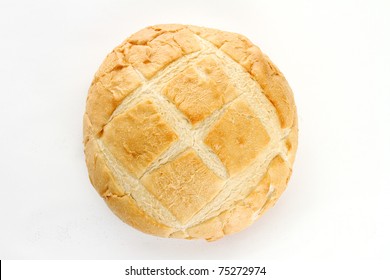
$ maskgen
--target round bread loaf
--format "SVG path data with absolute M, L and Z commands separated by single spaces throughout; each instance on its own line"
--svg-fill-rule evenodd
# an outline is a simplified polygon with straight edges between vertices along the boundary
M 258 48 L 242 35 L 202 27 L 179 25 L 156 25 L 142 30 L 132 35 L 108 55 L 95 75 L 89 91 L 84 119 L 84 141 L 86 161 L 91 182 L 114 213 L 126 223 L 146 233 L 164 237 L 214 240 L 239 231 L 250 225 L 275 203 L 285 189 L 290 176 L 297 147 L 297 123 L 296 110 L 291 89 L 281 72 Z

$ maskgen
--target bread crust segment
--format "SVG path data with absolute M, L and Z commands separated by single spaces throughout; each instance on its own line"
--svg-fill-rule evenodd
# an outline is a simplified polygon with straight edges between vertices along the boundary
M 153 102 L 147 100 L 139 103 L 134 107 L 112 120 L 105 128 L 101 138 L 104 144 L 131 174 L 139 178 L 148 166 L 178 138 L 174 131 L 163 121 Z
M 162 202 L 169 211 L 176 216 L 179 221 L 183 224 L 189 221 L 191 217 L 208 203 L 219 193 L 223 185 L 223 181 L 216 176 L 202 161 L 193 150 L 187 150 L 175 159 L 161 166 L 156 170 L 148 174 L 142 178 L 141 182 L 158 200 Z
M 230 174 L 233 175 L 239 172 L 253 162 L 262 150 L 266 147 L 270 140 L 270 137 L 260 121 L 245 102 L 241 101 L 240 102 L 236 102 L 228 108 L 224 115 L 218 120 L 205 139 L 205 143 L 211 147 L 214 152 L 218 155 L 226 166 Z M 233 149 L 230 147 L 236 147 Z
M 218 66 L 217 61 L 210 56 L 208 56 L 193 66 L 188 68 L 171 80 L 163 90 L 163 92 L 169 99 L 173 103 L 185 114 L 192 124 L 195 124 L 203 120 L 212 114 L 216 110 L 222 108 L 222 106 L 231 101 L 237 97 L 237 92 L 222 69 Z
M 275 65 L 270 60 L 267 56 L 263 54 L 259 48 L 251 43 L 246 37 L 238 34 L 227 32 L 222 32 L 218 30 L 192 26 L 189 28 L 199 36 L 209 41 L 232 58 L 247 70 L 256 80 L 262 88 L 264 93 L 275 107 L 279 116 L 282 128 L 286 128 L 291 127 L 294 121 L 295 111 L 295 105 L 291 89 L 283 75 Z
M 261 51 L 242 35 L 201 27 L 172 24 L 151 26 L 133 34 L 107 56 L 95 75 L 89 91 L 84 118 L 84 150 L 91 183 L 116 215 L 126 223 L 143 232 L 164 237 L 193 239 L 200 238 L 212 241 L 242 230 L 254 222 L 269 208 L 273 206 L 285 189 L 291 173 L 297 147 L 298 130 L 297 115 L 292 92 L 283 75 Z

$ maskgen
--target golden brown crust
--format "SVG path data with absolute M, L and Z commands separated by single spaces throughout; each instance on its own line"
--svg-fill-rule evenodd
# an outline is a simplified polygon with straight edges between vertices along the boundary
M 148 166 L 174 142 L 177 140 L 177 136 L 173 130 L 163 121 L 155 106 L 152 101 L 146 100 L 138 104 L 133 108 L 115 117 L 110 123 L 105 126 L 101 139 L 105 145 L 119 162 L 133 175 L 140 177 Z
M 212 43 L 242 65 L 259 83 L 267 97 L 275 107 L 279 116 L 282 128 L 287 128 L 291 127 L 294 120 L 295 112 L 295 106 L 292 92 L 286 80 L 282 74 L 266 55 L 264 55 L 258 47 L 254 45 L 245 37 L 238 34 L 206 28 L 192 26 L 189 28 L 198 35 Z
M 107 204 L 115 214 L 125 222 L 144 232 L 160 236 L 167 237 L 175 230 L 158 222 L 139 208 L 133 198 L 127 195 L 124 190 L 118 183 L 112 174 L 112 170 L 107 166 L 107 162 L 102 153 L 95 139 L 91 133 L 92 131 L 91 124 L 87 115 L 84 115 L 84 135 L 85 155 L 90 179 L 97 192 L 104 198 Z
M 143 232 L 150 234 L 159 236 L 164 237 L 169 237 L 170 234 L 175 231 L 175 230 L 163 224 L 159 223 L 154 219 L 148 215 L 137 206 L 137 202 L 130 196 L 123 196 L 119 197 L 114 195 L 110 196 L 106 196 L 104 197 L 107 204 L 116 215 L 124 222 Z
M 224 211 L 217 216 L 190 228 L 187 231 L 189 235 L 187 238 L 204 238 L 209 241 L 213 241 L 221 238 L 227 235 L 235 233 L 240 231 L 251 225 L 256 218 L 256 213 L 258 213 L 266 202 L 270 184 L 268 175 L 266 174 L 262 180 L 257 185 L 257 186 L 248 196 L 231 206 L 229 210 Z
M 85 154 L 86 162 L 88 169 L 90 179 L 92 184 L 100 195 L 102 196 L 106 193 L 110 193 L 121 196 L 124 195 L 123 189 L 119 187 L 111 171 L 107 166 L 107 164 L 104 158 L 101 153 L 99 148 L 92 134 L 92 129 L 90 121 L 86 114 L 84 117 L 84 137 Z
M 275 203 L 287 186 L 295 156 L 298 136 L 297 117 L 292 92 L 283 75 L 261 51 L 242 35 L 199 27 L 172 24 L 151 26 L 132 35 L 108 55 L 96 74 L 89 91 L 84 119 L 84 140 L 86 161 L 91 182 L 115 214 L 125 222 L 144 232 L 159 236 L 190 239 L 201 238 L 211 241 L 239 231 L 247 227 Z M 258 87 L 270 103 L 263 101 L 264 110 L 275 115 L 275 119 L 260 117 L 251 103 L 243 94 L 250 95 L 251 89 Z M 228 194 L 222 190 L 243 178 L 251 165 L 260 162 L 258 157 L 268 160 L 263 173 L 253 175 L 254 179 L 238 184 Z M 169 65 L 193 54 L 182 72 Z M 150 84 L 167 73 L 172 73 L 170 80 L 152 88 Z M 187 118 L 190 130 L 183 129 L 179 124 L 175 127 L 176 119 Z M 240 72 L 240 79 L 246 79 L 243 83 L 244 91 L 238 85 L 236 72 Z M 226 168 L 228 178 L 222 178 L 216 170 Z M 122 179 L 118 168 L 127 172 L 127 184 Z M 139 201 L 146 192 L 152 201 Z M 203 218 L 198 215 L 204 208 L 209 209 Z M 228 197 L 229 204 L 224 203 L 224 194 Z M 222 52 L 230 58 L 232 62 L 227 61 Z M 211 153 L 207 161 L 204 153 Z M 249 74 L 252 79 L 247 79 L 245 73 Z M 177 115 L 171 119 L 167 114 Z M 229 65 L 237 63 L 238 67 Z
M 194 35 L 182 25 L 160 25 L 146 28 L 132 35 L 106 57 L 95 76 L 89 92 L 87 103 L 87 112 L 90 117 L 95 133 L 99 133 L 103 127 L 107 122 L 115 109 L 123 99 L 134 91 L 141 83 L 141 79 L 137 71 L 148 79 L 175 60 L 182 56 L 199 50 L 200 47 Z M 121 86 L 117 87 L 119 81 L 122 81 Z
M 146 36 L 142 37 L 142 30 L 133 39 L 131 36 L 127 44 L 123 46 L 123 50 L 125 61 L 128 61 L 148 79 L 152 77 L 160 70 L 175 60 L 182 56 L 199 50 L 200 47 L 194 36 L 186 29 L 172 29 L 172 32 L 166 32 L 162 29 L 150 27 L 145 30 Z
M 257 186 L 248 196 L 231 206 L 229 210 L 224 211 L 217 216 L 188 229 L 187 231 L 188 235 L 186 238 L 190 239 L 195 238 L 203 238 L 209 241 L 213 241 L 221 238 L 227 235 L 241 231 L 249 226 L 270 208 L 274 205 L 276 201 L 284 191 L 286 187 L 291 174 L 291 170 L 286 162 L 279 156 L 278 156 L 273 159 L 268 168 L 267 172 Z
M 141 181 L 148 190 L 169 210 L 177 217 L 180 222 L 185 223 L 197 212 L 207 204 L 222 188 L 222 181 L 211 171 L 206 166 L 193 150 L 188 150 L 173 160 L 159 167 L 159 168 L 145 176 Z
M 285 141 L 286 146 L 287 150 L 288 159 L 291 167 L 293 164 L 294 163 L 297 150 L 298 146 L 298 119 L 296 111 L 294 121 L 289 134 L 288 135 Z
M 277 200 L 285 190 L 288 182 L 290 178 L 292 170 L 287 162 L 283 160 L 280 156 L 276 156 L 273 160 L 270 165 L 267 172 L 267 176 L 269 177 L 270 185 L 273 189 L 269 196 L 262 207 L 260 212 L 257 215 L 256 220 L 278 201 Z
M 233 100 L 238 95 L 235 89 L 230 83 L 229 79 L 223 71 L 218 65 L 217 61 L 210 56 L 208 56 L 194 66 L 188 68 L 173 79 L 172 79 L 164 89 L 163 92 L 177 108 L 183 112 L 191 122 L 193 125 L 203 120 L 212 114 L 216 110 L 220 109 L 223 105 Z
M 211 147 L 211 148 L 219 157 L 228 170 L 230 175 L 233 175 L 250 165 L 262 150 L 266 147 L 270 140 L 270 138 L 264 127 L 252 111 L 245 102 L 241 101 L 235 103 L 227 109 L 226 113 L 216 122 L 205 139 L 205 144 Z

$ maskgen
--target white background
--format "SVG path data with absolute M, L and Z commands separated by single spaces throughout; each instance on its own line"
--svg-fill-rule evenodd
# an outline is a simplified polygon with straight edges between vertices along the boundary
M 211 1 L 14 1 L 1 1 L 0 6 L 0 121 L 0 259 L 65 259 L 203 259 L 344 260 L 353 261 L 390 259 L 390 174 L 390 1 Z M 279 67 L 287 78 L 294 92 L 299 116 L 299 148 L 293 174 L 288 188 L 276 205 L 249 229 L 216 242 L 164 239 L 143 234 L 126 225 L 114 216 L 90 184 L 84 161 L 82 141 L 82 119 L 88 87 L 95 72 L 107 53 L 131 34 L 146 26 L 158 23 L 184 23 L 206 26 L 244 34 L 260 47 Z

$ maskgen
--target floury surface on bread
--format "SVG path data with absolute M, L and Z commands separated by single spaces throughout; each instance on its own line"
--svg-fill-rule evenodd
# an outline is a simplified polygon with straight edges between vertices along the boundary
M 202 238 L 211 241 L 242 230 L 250 225 L 275 203 L 285 189 L 290 176 L 297 147 L 297 116 L 292 92 L 282 73 L 258 48 L 242 35 L 201 27 L 172 24 L 151 26 L 132 35 L 108 55 L 95 75 L 89 91 L 84 119 L 84 141 L 86 161 L 91 182 L 114 213 L 126 223 L 146 233 L 164 237 L 193 239 Z

